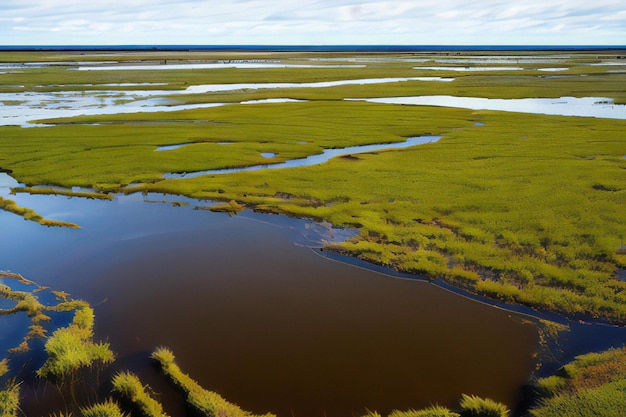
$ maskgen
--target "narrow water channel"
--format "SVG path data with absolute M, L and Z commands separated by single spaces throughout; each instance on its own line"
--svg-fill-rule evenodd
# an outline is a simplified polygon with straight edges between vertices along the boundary
M 269 169 L 279 169 L 309 166 L 320 164 L 328 161 L 333 158 L 341 156 L 395 149 L 401 149 L 423 144 L 432 143 L 441 139 L 441 136 L 426 135 L 426 136 L 411 137 L 402 142 L 389 143 L 383 144 L 360 145 L 343 148 L 324 149 L 322 153 L 299 159 L 290 160 L 280 163 L 256 165 L 247 167 L 209 170 L 179 173 L 168 173 L 164 174 L 164 178 L 168 179 L 179 178 L 193 178 L 204 175 L 216 175 L 250 171 L 255 171 Z M 171 150 L 192 144 L 181 144 L 161 147 L 157 148 L 156 151 Z M 262 153 L 261 155 L 266 158 L 271 158 L 276 155 L 272 153 Z
M 281 416 L 347 416 L 364 414 L 366 409 L 387 413 L 394 409 L 418 408 L 434 403 L 455 406 L 463 392 L 490 397 L 514 406 L 532 371 L 537 343 L 536 329 L 513 314 L 464 298 L 425 282 L 398 279 L 323 258 L 302 244 L 317 239 L 340 237 L 340 233 L 308 221 L 246 212 L 234 217 L 192 208 L 202 202 L 158 195 L 117 196 L 114 202 L 21 194 L 14 197 L 22 205 L 33 208 L 47 217 L 79 223 L 83 229 L 45 228 L 7 212 L 0 212 L 2 267 L 90 302 L 96 310 L 96 335 L 109 341 L 120 363 L 150 380 L 155 372 L 148 355 L 156 346 L 170 346 L 183 369 L 199 382 L 252 412 L 273 412 Z M 28 416 L 46 409 L 44 397 L 33 394 L 34 387 L 23 387 L 27 400 L 21 407 Z M 10 334 L 11 323 L 2 322 L 1 334 Z M 190 205 L 176 208 L 170 202 L 179 201 Z M 177 411 L 165 395 L 166 408 Z

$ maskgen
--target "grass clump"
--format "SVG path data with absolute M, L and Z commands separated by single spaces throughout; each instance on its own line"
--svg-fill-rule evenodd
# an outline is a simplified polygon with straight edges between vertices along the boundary
M 511 411 L 503 404 L 497 402 L 489 398 L 482 398 L 472 395 L 463 394 L 460 402 L 461 410 L 461 417 L 507 417 Z
M 9 370 L 8 363 L 8 359 L 5 358 L 0 361 L 0 377 L 4 376 Z
M 71 373 L 82 367 L 92 366 L 96 361 L 105 364 L 113 362 L 114 356 L 107 343 L 93 343 L 93 334 L 94 314 L 92 308 L 86 303 L 81 303 L 76 310 L 72 323 L 67 327 L 58 329 L 50 336 L 45 345 L 45 350 L 48 355 L 46 362 L 37 372 L 40 376 L 51 376 L 62 377 Z
M 117 374 L 113 379 L 113 390 L 120 394 L 138 408 L 143 415 L 150 417 L 168 417 L 168 415 L 164 412 L 161 404 L 150 396 L 146 391 L 146 387 L 141 382 L 139 378 L 133 373 L 127 371 Z
M 220 212 L 227 213 L 230 215 L 238 214 L 237 213 L 244 209 L 244 206 L 240 204 L 234 200 L 230 200 L 229 202 L 215 205 L 210 207 L 209 210 L 215 212 Z
M 45 195 L 58 195 L 70 197 L 76 197 L 93 199 L 106 200 L 112 200 L 115 198 L 108 194 L 101 193 L 95 192 L 80 192 L 62 189 L 53 188 L 47 187 L 22 187 L 20 188 L 13 188 L 11 193 L 23 193 Z
M 0 417 L 17 417 L 17 412 L 19 408 L 19 385 L 14 382 L 9 382 L 6 386 L 4 390 L 0 390 Z M 6 358 L 0 361 L 0 378 L 9 371 L 8 365 L 8 361 Z
M 608 383 L 596 388 L 587 389 L 570 394 L 562 394 L 543 401 L 538 408 L 531 410 L 531 414 L 536 417 L 559 417 L 563 416 L 572 417 L 615 417 L 624 415 L 624 406 L 626 403 L 626 380 Z
M 399 411 L 394 411 L 387 417 L 457 417 L 461 416 L 457 413 L 452 411 L 445 407 L 435 405 L 424 409 L 419 410 Z
M 81 227 L 73 223 L 54 220 L 46 219 L 33 210 L 31 209 L 22 207 L 13 201 L 0 196 L 0 210 L 4 210 L 21 216 L 26 220 L 33 221 L 45 226 L 54 227 L 58 227 L 79 228 Z
M 95 404 L 91 406 L 87 407 L 81 409 L 82 417 L 128 417 L 128 414 L 122 412 L 118 404 L 110 399 L 103 402 Z
M 505 405 L 488 398 L 483 398 L 476 396 L 463 394 L 460 403 L 460 413 L 443 406 L 435 405 L 422 409 L 418 410 L 411 409 L 406 411 L 393 410 L 387 417 L 508 417 L 510 412 Z M 378 412 L 369 411 L 365 417 L 382 417 Z
M 19 408 L 19 385 L 15 383 L 9 382 L 4 390 L 0 390 L 0 417 L 17 417 Z
M 575 417 L 598 416 L 615 416 L 622 415 L 624 404 L 626 404 L 626 348 L 620 348 L 598 353 L 591 353 L 579 356 L 572 362 L 559 369 L 556 374 L 539 380 L 537 384 L 537 392 L 539 396 L 538 405 L 530 411 L 532 415 L 538 417 L 553 417 L 562 416 Z
M 226 400 L 217 393 L 204 389 L 188 375 L 183 372 L 175 362 L 175 357 L 172 351 L 169 349 L 161 347 L 156 349 L 152 354 L 152 358 L 158 361 L 163 371 L 187 396 L 187 401 L 189 405 L 207 417 L 253 417 L 251 413 L 243 410 L 238 406 Z M 271 414 L 266 414 L 267 417 L 271 416 Z

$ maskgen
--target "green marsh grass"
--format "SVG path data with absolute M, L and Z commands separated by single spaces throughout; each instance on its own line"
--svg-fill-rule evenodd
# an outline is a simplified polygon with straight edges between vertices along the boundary
M 435 405 L 422 409 L 416 410 L 412 409 L 406 411 L 394 410 L 387 417 L 509 417 L 510 412 L 505 405 L 497 402 L 488 398 L 483 398 L 476 396 L 463 394 L 459 404 L 459 410 L 460 414 L 446 407 Z M 363 417 L 383 417 L 378 412 L 370 411 Z
M 115 198 L 113 196 L 106 194 L 94 192 L 78 192 L 69 190 L 65 190 L 47 187 L 23 187 L 12 189 L 12 193 L 26 193 L 34 195 L 40 194 L 43 195 L 58 195 L 70 197 L 76 197 L 93 199 L 108 200 L 112 200 Z
M 138 376 L 130 372 L 126 371 L 117 374 L 113 379 L 113 391 L 119 393 L 122 397 L 130 402 L 140 411 L 142 415 L 150 417 L 165 417 L 169 416 L 163 410 L 162 405 L 148 394 L 149 387 L 143 385 Z
M 46 219 L 33 210 L 32 209 L 19 206 L 18 204 L 11 200 L 0 197 L 0 210 L 4 210 L 18 215 L 22 217 L 26 220 L 34 221 L 44 226 L 57 227 L 79 228 L 81 227 L 73 223 L 54 220 Z
M 13 381 L 9 381 L 3 390 L 0 390 L 0 417 L 17 417 L 17 413 L 19 409 L 19 385 Z M 0 378 L 9 372 L 8 361 L 7 358 L 0 360 Z
M 43 305 L 35 293 L 43 288 L 31 281 L 26 279 L 21 275 L 5 271 L 0 271 L 0 278 L 9 279 L 13 279 L 23 284 L 30 285 L 34 285 L 34 289 L 30 292 L 13 290 L 9 285 L 4 284 L 0 284 L 0 297 L 11 301 L 15 303 L 11 308 L 5 309 L 0 309 L 0 315 L 12 315 L 20 313 L 25 313 L 30 319 L 31 323 L 26 334 L 19 345 L 9 349 L 9 353 L 24 352 L 29 351 L 29 340 L 37 338 L 45 338 L 47 331 L 44 327 L 45 323 L 51 320 L 51 317 L 47 314 L 56 307 Z M 0 370 L 4 369 L 6 362 L 2 361 L 0 364 Z
M 531 415 L 538 417 L 545 417 L 570 416 L 575 417 L 598 416 L 618 416 L 623 414 L 623 408 L 626 403 L 626 348 L 620 348 L 597 353 L 591 353 L 579 356 L 572 362 L 562 367 L 555 375 L 540 379 L 537 383 L 538 403 L 531 411 Z
M 460 417 L 459 414 L 450 410 L 445 407 L 439 406 L 432 406 L 427 408 L 419 410 L 399 411 L 395 411 L 391 413 L 388 417 Z
M 208 210 L 215 212 L 224 212 L 232 215 L 236 214 L 244 209 L 244 206 L 243 206 L 234 200 L 209 207 Z
M 617 323 L 626 323 L 625 283 L 615 280 L 615 269 L 626 266 L 626 258 L 614 253 L 626 231 L 620 212 L 626 201 L 625 121 L 342 101 L 347 97 L 407 96 L 432 94 L 500 98 L 580 96 L 607 96 L 626 103 L 626 75 L 587 65 L 616 57 L 612 54 L 574 53 L 557 65 L 570 68 L 573 78 L 545 78 L 536 64 L 528 64 L 523 71 L 455 73 L 455 81 L 446 83 L 421 81 L 332 87 L 242 91 L 175 96 L 182 102 L 227 102 L 276 97 L 301 98 L 310 102 L 228 106 L 175 112 L 86 116 L 57 120 L 61 125 L 31 129 L 3 126 L 0 147 L 0 166 L 28 185 L 87 186 L 105 192 L 157 191 L 219 201 L 264 211 L 327 220 L 338 226 L 359 227 L 359 237 L 328 248 L 405 271 L 445 279 L 472 292 L 513 303 L 519 303 L 581 317 L 603 317 Z M 362 68 L 225 69 L 190 71 L 73 71 L 55 67 L 24 70 L 24 74 L 4 74 L 12 85 L 61 85 L 76 75 L 76 83 L 167 82 L 170 89 L 205 83 L 306 82 L 346 79 L 443 75 L 435 71 L 420 71 L 413 62 L 375 61 Z M 265 164 L 261 152 L 276 152 L 275 162 L 308 156 L 328 148 L 399 141 L 422 134 L 444 135 L 439 142 L 404 150 L 364 154 L 352 159 L 340 158 L 319 166 L 283 170 L 261 171 L 162 181 L 162 174 Z M 301 61 L 319 55 L 291 54 L 261 56 Z M 132 53 L 123 59 L 159 60 L 155 54 Z M 177 150 L 154 152 L 157 147 L 180 143 L 193 143 Z M 446 54 L 409 54 L 437 60 Z M 208 59 L 221 54 L 198 54 Z
M 17 417 L 19 409 L 19 385 L 13 382 L 9 382 L 6 386 L 4 390 L 0 390 L 0 417 Z
M 574 315 L 589 314 L 622 323 L 626 317 L 626 307 L 621 284 L 614 277 L 614 270 L 625 262 L 614 254 L 626 227 L 619 214 L 626 201 L 622 132 L 626 122 L 443 109 L 390 106 L 385 108 L 398 138 L 420 133 L 444 133 L 444 138 L 436 143 L 403 150 L 360 155 L 354 161 L 340 158 L 319 166 L 284 170 L 245 172 L 229 175 L 211 175 L 192 179 L 170 180 L 144 185 L 140 190 L 185 194 L 194 197 L 238 202 L 262 210 L 327 220 L 337 225 L 358 226 L 362 231 L 358 238 L 328 247 L 402 270 L 423 274 L 434 278 L 443 277 L 473 291 L 509 302 L 522 303 Z M 335 104 L 336 124 L 343 114 L 353 114 L 353 105 Z M 379 106 L 365 106 L 358 110 L 380 121 Z M 479 128 L 466 126 L 469 120 L 482 120 L 487 124 Z M 395 118 L 411 121 L 411 131 L 395 122 Z M 319 137 L 312 129 L 308 139 L 315 144 Z M 433 125 L 445 126 L 449 127 L 437 132 Z M 344 141 L 349 133 L 340 133 Z
M 508 417 L 511 411 L 503 404 L 497 402 L 489 398 L 482 398 L 472 395 L 463 394 L 460 402 L 461 412 L 461 417 Z
M 113 362 L 114 356 L 107 343 L 93 343 L 93 331 L 94 317 L 93 310 L 87 303 L 81 303 L 75 310 L 73 321 L 69 326 L 57 329 L 48 339 L 45 344 L 45 350 L 48 356 L 44 364 L 36 373 L 40 376 L 50 376 L 60 378 L 70 375 L 81 368 L 92 366 L 96 363 L 107 364 Z
M 624 121 L 342 101 L 346 97 L 365 97 L 439 94 L 505 98 L 579 96 L 606 96 L 624 101 L 626 75 L 578 65 L 598 61 L 598 55 L 573 54 L 563 66 L 590 70 L 589 77 L 551 79 L 539 77 L 534 67 L 524 71 L 456 74 L 455 82 L 408 82 L 353 86 L 244 91 L 176 97 L 185 102 L 237 102 L 250 99 L 277 97 L 303 98 L 311 102 L 228 106 L 175 112 L 87 116 L 59 120 L 66 124 L 36 129 L 1 127 L 0 165 L 24 183 L 90 187 L 103 192 L 157 191 L 219 201 L 264 211 L 327 220 L 336 225 L 358 227 L 361 235 L 345 243 L 329 245 L 331 249 L 401 270 L 446 280 L 474 292 L 507 302 L 519 303 L 572 315 L 602 317 L 618 323 L 626 322 L 625 284 L 614 279 L 615 268 L 626 266 L 626 258 L 614 254 L 626 227 L 619 214 L 626 201 Z M 85 82 L 131 82 L 142 76 L 145 82 L 264 82 L 285 81 L 304 82 L 337 79 L 414 76 L 426 72 L 413 69 L 414 63 L 376 63 L 362 68 L 187 71 L 110 71 L 80 73 Z M 394 142 L 422 134 L 444 135 L 439 142 L 403 150 L 365 154 L 352 159 L 340 158 L 319 166 L 162 181 L 162 174 L 265 164 L 261 152 L 276 152 L 275 162 L 305 157 L 333 147 Z M 61 68 L 41 68 L 35 74 L 62 85 L 68 72 Z M 179 143 L 193 143 L 177 150 L 154 152 L 156 147 Z
M 117 403 L 110 399 L 103 402 L 95 404 L 91 406 L 83 408 L 81 410 L 82 417 L 129 417 L 129 414 L 127 414 L 122 411 Z
M 203 388 L 188 375 L 183 372 L 178 366 L 175 361 L 175 357 L 172 351 L 166 348 L 161 347 L 156 349 L 151 356 L 158 361 L 163 371 L 173 382 L 178 387 L 187 395 L 187 401 L 189 405 L 207 417 L 218 417 L 222 416 L 235 417 L 251 417 L 252 414 L 243 410 L 238 406 L 229 402 L 216 393 Z M 266 417 L 270 417 L 272 414 L 265 414 Z
M 13 382 L 8 382 L 3 390 L 0 390 L 0 417 L 16 417 L 19 406 L 19 385 Z M 0 377 L 4 376 L 9 371 L 8 362 L 6 358 L 0 361 Z

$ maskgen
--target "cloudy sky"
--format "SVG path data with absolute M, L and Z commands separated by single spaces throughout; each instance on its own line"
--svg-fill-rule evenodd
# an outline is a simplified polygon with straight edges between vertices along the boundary
M 275 44 L 292 45 L 391 44 L 416 45 L 524 45 L 626 45 L 626 0 L 402 0 L 380 1 L 356 0 L 0 0 L 0 45 L 121 45 L 144 44 Z

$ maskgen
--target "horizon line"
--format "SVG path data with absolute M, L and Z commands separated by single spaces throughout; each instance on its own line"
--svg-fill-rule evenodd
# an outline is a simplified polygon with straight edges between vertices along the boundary
M 0 51 L 63 50 L 202 50 L 210 51 L 215 50 L 234 50 L 275 51 L 370 51 L 432 51 L 437 50 L 441 51 L 450 50 L 458 51 L 463 50 L 469 51 L 492 50 L 502 51 L 509 50 L 542 50 L 546 51 L 555 50 L 626 50 L 626 45 L 608 45 L 546 44 L 539 45 L 519 44 L 502 45 L 498 44 L 457 45 L 452 44 L 438 45 L 381 44 L 263 44 L 78 44 L 42 45 L 0 45 Z

